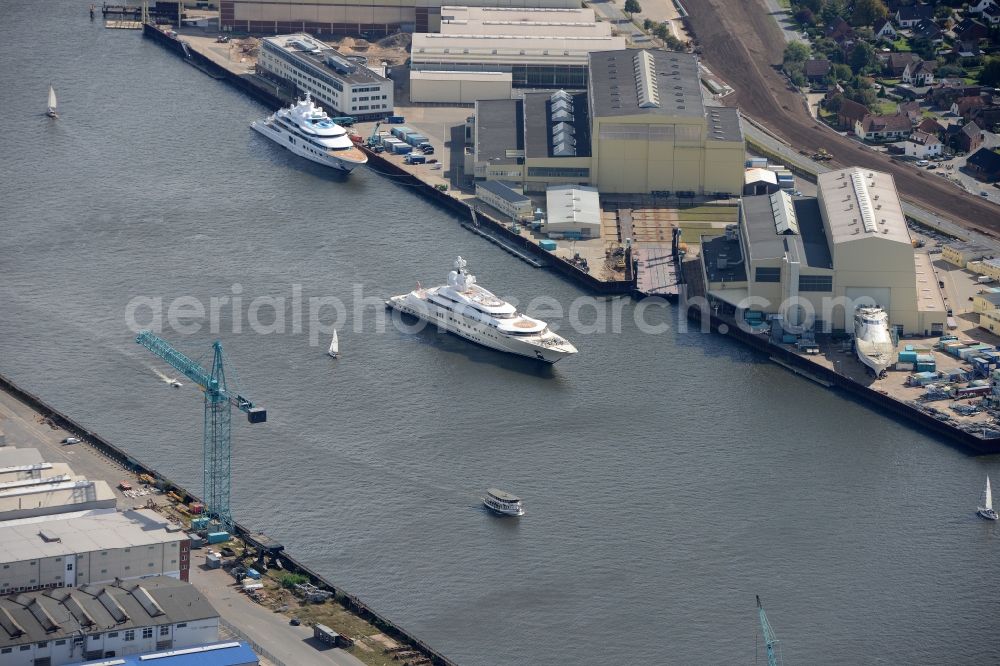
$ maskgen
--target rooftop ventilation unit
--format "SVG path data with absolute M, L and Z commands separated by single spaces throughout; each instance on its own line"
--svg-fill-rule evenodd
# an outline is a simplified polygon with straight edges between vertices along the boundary
M 851 178 L 855 194 L 857 197 L 858 203 L 865 229 L 869 234 L 877 230 L 870 196 L 868 191 L 868 187 L 860 170 L 855 169 L 851 171 Z
M 349 75 L 355 73 L 357 70 L 357 65 L 354 63 L 346 59 L 336 55 L 328 55 L 324 60 L 326 65 L 341 75 Z
M 655 59 L 649 51 L 644 50 L 633 57 L 634 65 L 634 71 L 639 108 L 660 108 L 660 103 L 655 75 Z

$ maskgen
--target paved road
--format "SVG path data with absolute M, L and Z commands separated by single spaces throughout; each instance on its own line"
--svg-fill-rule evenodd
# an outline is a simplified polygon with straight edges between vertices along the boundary
M 765 0 L 765 4 L 769 13 L 773 16 L 780 29 L 786 42 L 800 42 L 809 44 L 809 40 L 804 37 L 793 20 L 790 11 L 781 7 L 777 0 Z
M 197 587 L 228 622 L 250 637 L 287 666 L 364 666 L 363 662 L 341 649 L 333 649 L 318 645 L 312 637 L 312 629 L 304 626 L 292 627 L 284 615 L 275 613 L 254 602 L 236 588 L 234 578 L 222 569 L 209 570 L 204 566 L 206 550 L 192 551 L 191 582 Z

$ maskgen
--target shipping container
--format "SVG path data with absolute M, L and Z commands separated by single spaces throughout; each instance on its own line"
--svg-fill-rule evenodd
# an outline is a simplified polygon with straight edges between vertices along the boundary
M 404 126 L 395 127 L 390 130 L 392 135 L 397 138 L 401 140 L 406 133 L 412 133 L 414 130 L 411 128 Z
M 252 568 L 248 568 L 246 573 L 247 577 L 257 580 L 261 578 L 261 573 L 256 570 Z
M 389 116 L 386 121 L 390 124 L 401 124 L 405 123 L 405 118 L 402 116 Z
M 557 247 L 557 243 L 555 241 L 548 239 L 544 239 L 539 241 L 539 245 L 543 250 L 550 251 L 555 251 Z
M 426 164 L 426 157 L 423 155 L 414 153 L 406 154 L 406 158 L 404 159 L 405 163 L 410 164 Z
M 419 134 L 409 134 L 404 137 L 404 141 L 410 145 L 416 147 L 423 143 L 428 143 L 428 139 L 426 136 Z
M 207 542 L 210 544 L 215 544 L 224 542 L 229 540 L 230 536 L 228 532 L 223 531 L 219 532 L 212 532 L 207 534 Z
M 933 354 L 916 354 L 916 362 L 921 363 L 935 362 L 935 358 Z
M 898 360 L 901 362 L 910 363 L 914 363 L 918 361 L 916 352 L 912 351 L 903 351 L 899 353 Z
M 902 371 L 913 372 L 915 364 L 911 362 L 897 362 L 894 368 L 898 371 Z
M 403 143 L 392 144 L 391 152 L 395 154 L 407 154 L 412 151 L 412 147 L 407 144 Z
M 935 363 L 931 362 L 932 363 L 917 363 L 915 367 L 918 372 L 931 371 L 935 371 L 936 367 Z
M 196 530 L 205 529 L 209 522 L 209 517 L 197 517 L 199 518 L 194 518 L 191 522 L 192 529 Z

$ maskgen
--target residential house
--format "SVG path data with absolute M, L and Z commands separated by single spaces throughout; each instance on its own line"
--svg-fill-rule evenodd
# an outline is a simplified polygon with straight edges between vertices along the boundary
M 905 67 L 901 77 L 904 83 L 916 86 L 928 86 L 934 84 L 934 72 L 936 68 L 936 61 L 918 61 L 909 63 Z
M 883 39 L 889 41 L 894 41 L 898 34 L 889 18 L 877 20 L 873 27 L 874 37 L 877 39 Z
M 917 124 L 916 129 L 920 131 L 936 135 L 940 137 L 945 130 L 945 128 L 932 117 L 925 117 Z
M 953 27 L 952 31 L 957 41 L 978 43 L 979 40 L 988 39 L 990 30 L 984 23 L 970 17 L 967 17 Z
M 901 53 L 897 52 L 892 52 L 881 57 L 885 74 L 892 78 L 901 77 L 907 66 L 919 61 L 919 57 L 915 54 L 908 52 Z
M 982 20 L 992 26 L 1000 25 L 1000 7 L 992 6 L 984 10 L 982 14 Z
M 854 35 L 854 32 L 850 25 L 841 17 L 838 17 L 828 25 L 825 32 L 825 36 L 841 45 L 852 40 Z
M 983 132 L 976 123 L 971 122 L 962 126 L 956 125 L 949 126 L 947 139 L 950 146 L 957 152 L 969 154 L 973 153 L 979 149 L 983 142 Z
M 947 79 L 949 80 L 939 81 L 929 92 L 927 98 L 934 106 L 945 109 L 949 109 L 956 100 L 963 97 L 979 96 L 981 90 L 979 86 L 973 85 L 967 85 L 959 79 Z
M 962 40 L 956 38 L 953 44 L 951 53 L 956 57 L 966 59 L 976 58 L 983 54 L 978 45 L 978 40 Z
M 890 141 L 896 141 L 910 135 L 912 127 L 908 117 L 904 114 L 882 115 L 869 114 L 855 124 L 855 135 L 867 141 L 877 142 Z
M 918 130 L 913 132 L 903 143 L 904 151 L 906 156 L 922 159 L 935 156 L 940 155 L 942 150 L 942 144 L 936 135 L 924 132 Z
M 956 99 L 950 108 L 950 113 L 963 118 L 967 123 L 971 118 L 972 110 L 986 105 L 985 100 L 982 96 L 966 96 Z
M 995 182 L 1000 180 L 1000 154 L 987 148 L 980 148 L 978 151 L 969 157 L 963 170 L 979 180 L 986 182 Z
M 976 0 L 975 5 L 970 1 L 967 12 L 971 14 L 978 14 L 983 12 L 990 7 L 997 7 L 995 0 Z
M 912 37 L 917 38 L 925 39 L 933 43 L 941 43 L 943 40 L 943 32 L 936 22 L 931 19 L 924 19 L 912 28 Z
M 838 114 L 838 125 L 844 129 L 852 129 L 869 113 L 867 108 L 863 105 L 852 100 L 847 99 L 843 99 Z
M 912 28 L 925 19 L 933 19 L 934 7 L 930 5 L 922 4 L 913 4 L 915 5 L 902 6 L 898 9 L 895 15 L 895 23 L 902 28 Z
M 922 110 L 919 103 L 915 100 L 899 104 L 897 112 L 898 113 L 906 115 L 911 123 L 911 125 L 915 125 L 920 122 L 922 115 Z
M 803 68 L 804 75 L 808 82 L 814 87 L 825 84 L 826 78 L 830 71 L 832 66 L 830 61 L 826 59 L 810 59 L 805 62 Z
M 968 119 L 987 131 L 991 131 L 998 125 L 1000 125 L 1000 104 L 992 103 L 988 103 L 980 107 L 972 109 Z

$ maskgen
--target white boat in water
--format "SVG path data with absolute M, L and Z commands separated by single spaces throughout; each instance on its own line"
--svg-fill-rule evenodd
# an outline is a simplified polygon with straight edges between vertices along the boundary
M 346 172 L 367 163 L 368 158 L 352 141 L 346 129 L 333 122 L 322 108 L 313 103 L 311 94 L 307 92 L 304 99 L 278 111 L 265 119 L 251 123 L 253 129 L 294 153 L 315 162 Z
M 52 118 L 58 118 L 56 94 L 53 87 L 50 85 L 48 93 L 48 101 L 46 115 Z
M 578 351 L 573 345 L 550 329 L 546 323 L 518 312 L 515 307 L 477 284 L 475 276 L 465 270 L 467 263 L 462 257 L 458 257 L 445 285 L 427 289 L 419 287 L 407 294 L 395 296 L 385 302 L 388 307 L 436 325 L 442 329 L 486 347 L 535 359 L 552 364 Z
M 992 506 L 992 497 L 989 477 L 987 476 L 986 484 L 983 496 L 983 501 L 982 506 L 978 507 L 978 515 L 989 520 L 998 520 L 998 515 Z
M 335 358 L 339 358 L 339 346 L 338 335 L 336 330 L 334 330 L 331 342 L 328 351 L 329 356 Z
M 524 511 L 522 501 L 519 497 L 501 490 L 491 488 L 486 491 L 486 495 L 482 498 L 483 504 L 489 509 L 497 513 L 508 516 L 520 516 L 524 515 Z
M 855 316 L 855 348 L 858 359 L 872 371 L 878 378 L 892 364 L 895 348 L 889 329 L 888 315 L 881 307 L 871 306 L 861 306 L 856 309 Z

